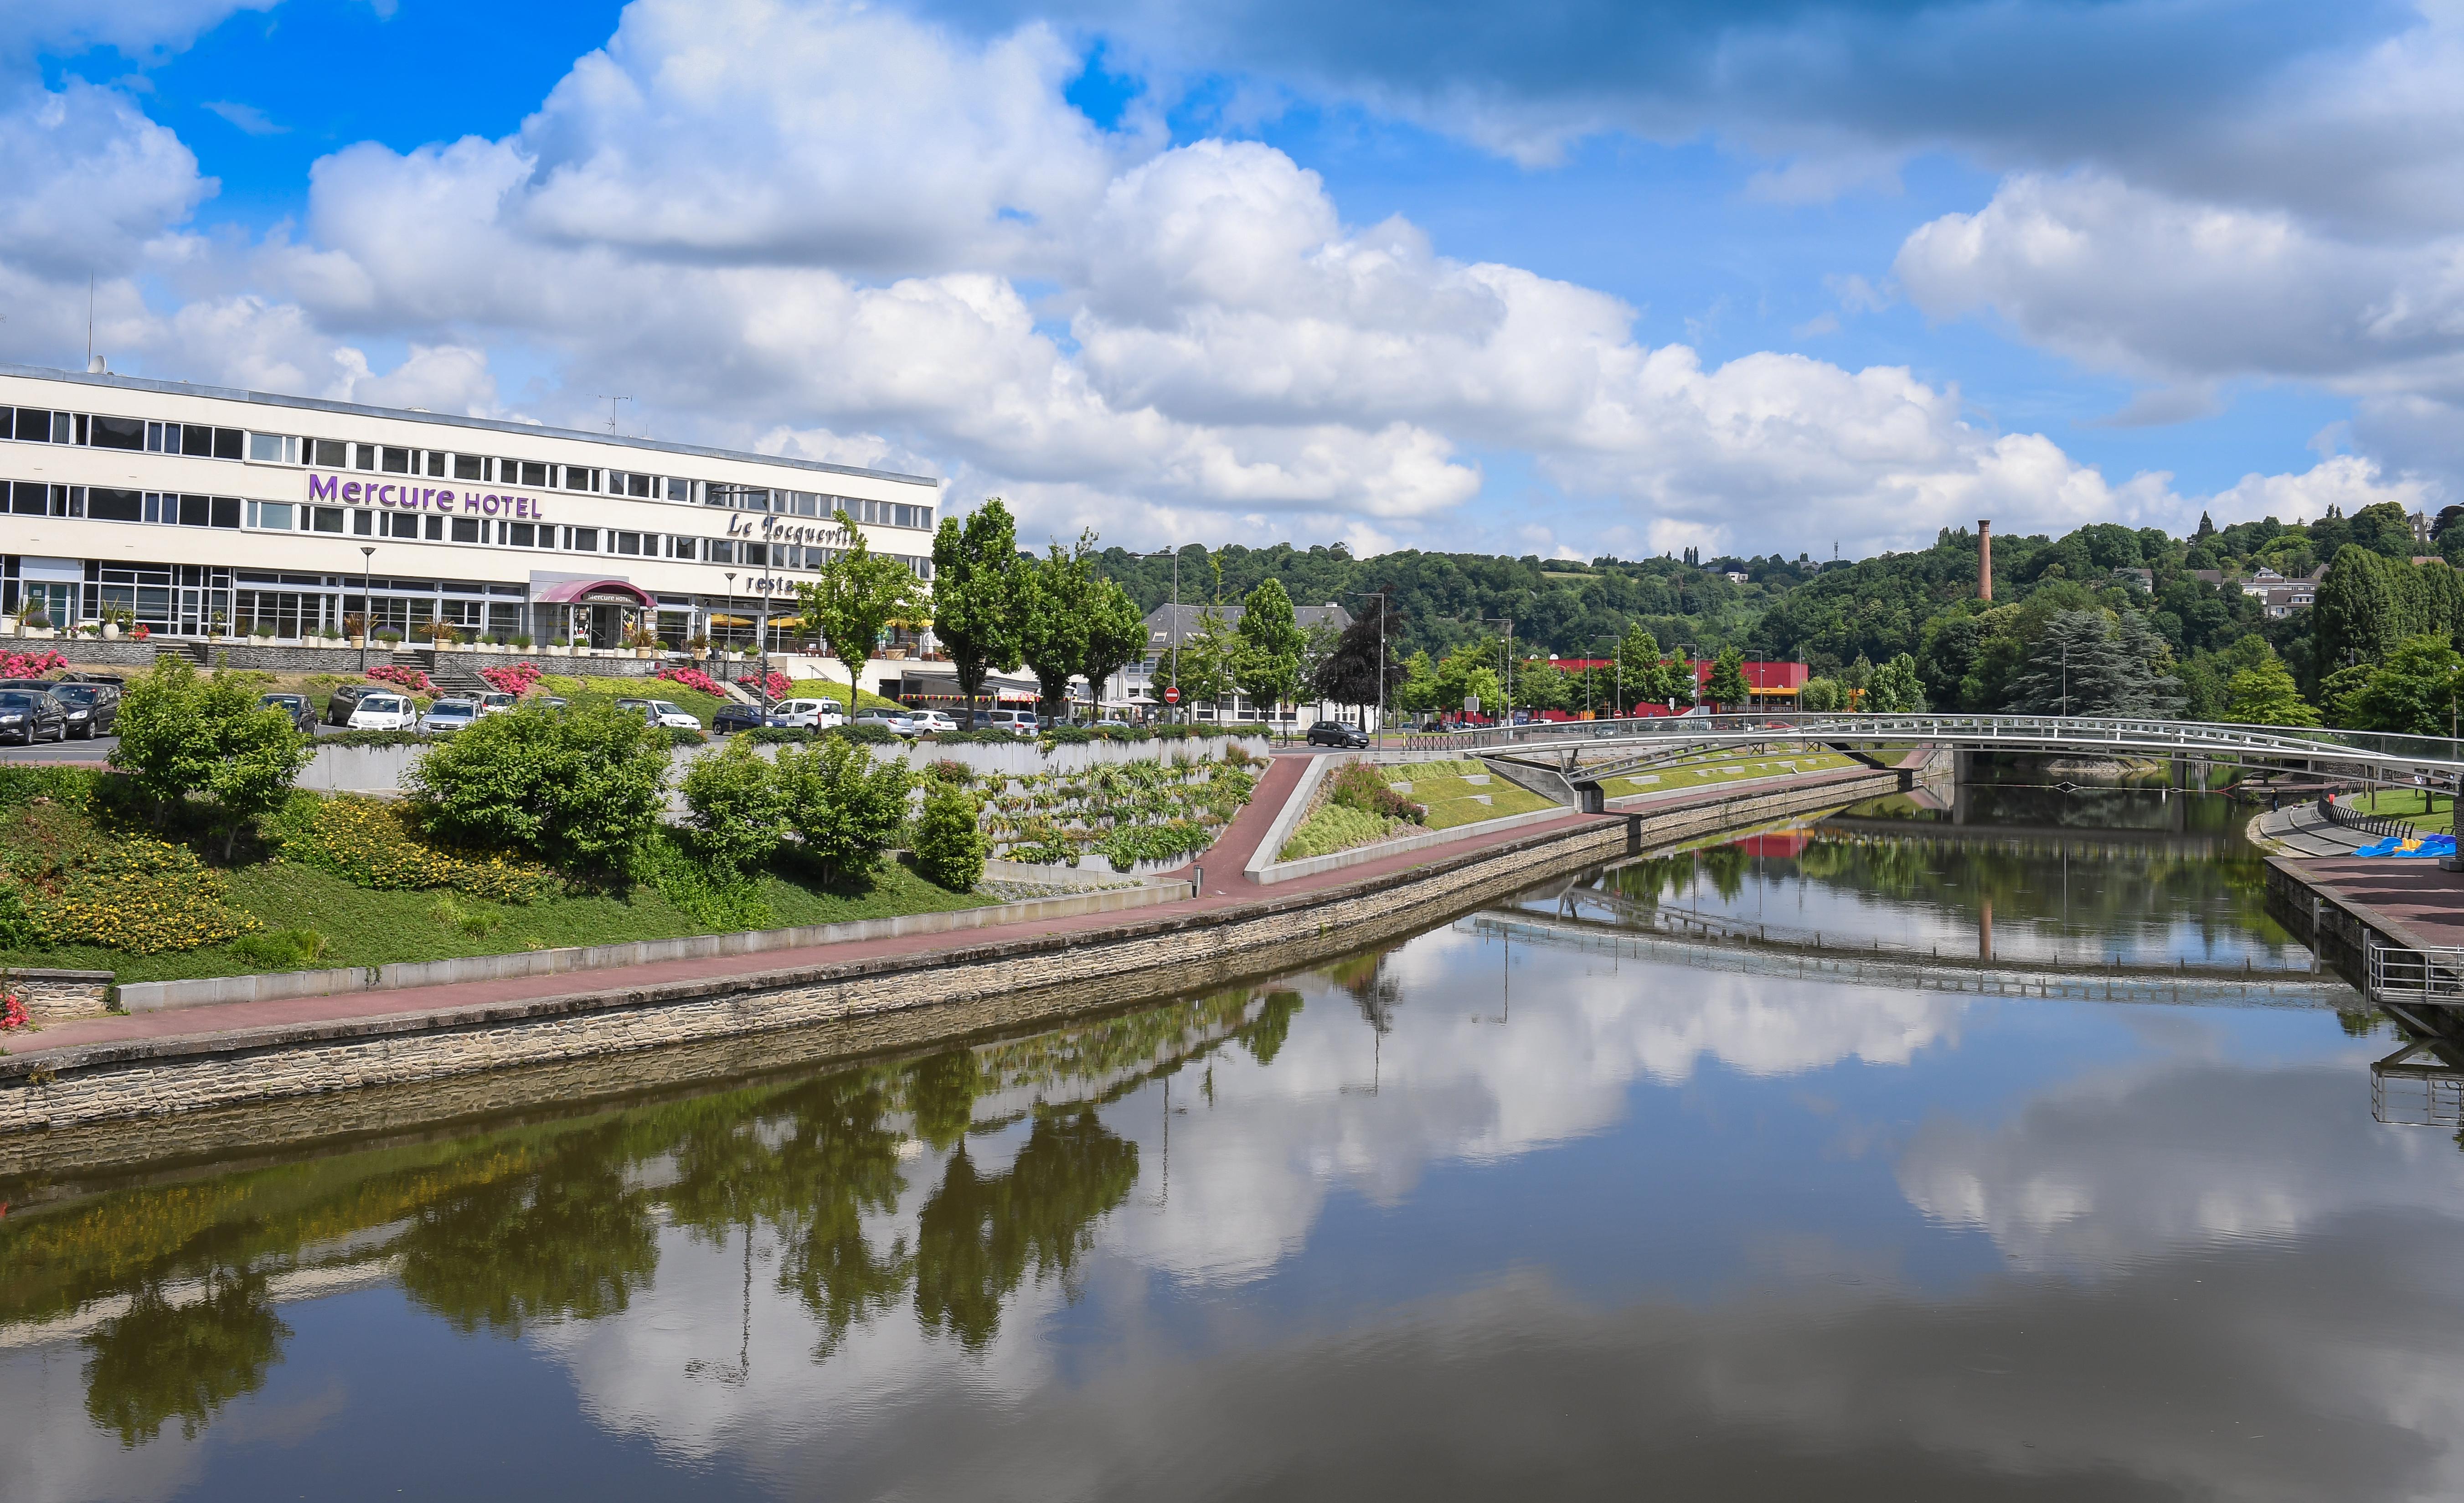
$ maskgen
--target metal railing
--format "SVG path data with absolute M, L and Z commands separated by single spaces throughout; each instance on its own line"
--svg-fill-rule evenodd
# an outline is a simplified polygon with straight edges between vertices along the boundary
M 2464 1006 L 2464 948 L 2450 947 L 2420 949 L 2370 945 L 2367 958 L 2368 996 L 2373 999 Z
M 2397 774 L 2409 784 L 2415 773 L 2446 781 L 2464 777 L 2464 740 L 2393 734 L 2138 718 L 1929 714 L 1756 713 L 1552 722 L 1407 737 L 1411 749 L 1499 750 L 1638 749 L 1650 745 L 1712 747 L 1774 740 L 1856 742 L 1933 742 L 1968 749 L 2195 757 L 2236 763 L 2328 763 Z
M 2338 803 L 2332 794 L 2319 801 L 2328 822 L 2339 827 L 2375 835 L 2405 840 L 2419 839 L 2419 831 L 2411 823 L 2404 820 L 2360 813 Z

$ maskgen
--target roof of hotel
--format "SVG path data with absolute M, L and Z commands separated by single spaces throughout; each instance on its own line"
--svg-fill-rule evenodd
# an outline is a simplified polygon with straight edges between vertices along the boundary
M 798 458 L 550 427 L 541 424 L 460 416 L 415 409 L 387 408 L 106 373 L 88 373 L 0 363 L 0 375 L 66 382 L 100 387 L 204 397 L 286 409 L 428 423 L 517 435 L 566 438 L 665 453 L 770 464 L 813 472 L 937 487 L 943 482 L 935 478 Z

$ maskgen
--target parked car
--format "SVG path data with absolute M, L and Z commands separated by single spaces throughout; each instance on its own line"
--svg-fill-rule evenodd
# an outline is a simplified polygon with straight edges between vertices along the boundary
M 1040 733 L 1041 727 L 1037 715 L 1030 711 L 996 709 L 985 713 L 982 721 L 983 728 L 1006 730 L 1023 739 L 1035 739 Z
M 959 727 L 956 718 L 941 710 L 928 709 L 912 709 L 907 713 L 920 734 L 935 734 L 957 731 Z
M 699 730 L 703 729 L 703 721 L 671 701 L 655 699 L 622 698 L 617 701 L 619 709 L 631 709 L 643 714 L 649 724 L 662 727 Z
M 372 683 L 356 683 L 340 686 L 330 693 L 326 709 L 325 723 L 339 727 L 350 726 L 360 700 L 369 695 L 388 692 Z
M 854 718 L 854 725 L 876 725 L 889 730 L 897 737 L 913 739 L 917 733 L 915 722 L 902 711 L 896 712 L 881 709 L 861 711 Z
M 303 733 L 313 734 L 319 718 L 311 700 L 303 695 L 280 693 L 259 696 L 259 706 L 280 708 L 291 719 L 295 727 Z
M 49 694 L 63 704 L 68 717 L 70 735 L 81 739 L 91 739 L 99 734 L 114 734 L 121 692 L 111 685 L 71 681 L 51 684 Z
M 1320 745 L 1342 748 L 1365 748 L 1371 744 L 1371 738 L 1363 729 L 1338 721 L 1321 720 L 1312 723 L 1308 733 L 1307 743 L 1313 746 Z
M 25 689 L 0 690 L 0 737 L 20 740 L 30 745 L 44 739 L 64 741 L 70 734 L 66 706 L 50 693 Z
M 370 688 L 357 695 L 345 723 L 350 730 L 407 730 L 415 728 L 419 718 L 415 705 L 407 696 L 397 693 Z
M 419 720 L 419 728 L 426 732 L 441 734 L 465 729 L 478 718 L 481 712 L 476 701 L 469 698 L 438 698 Z
M 1091 722 L 1089 728 L 1098 730 L 1129 730 L 1133 728 L 1131 722 L 1115 718 L 1105 718 Z
M 840 702 L 830 698 L 794 698 L 779 701 L 770 708 L 779 724 L 816 729 L 827 729 L 844 723 L 844 710 Z
M 507 712 L 517 707 L 519 701 L 517 696 L 504 692 L 488 692 L 477 696 L 478 713 L 484 716 Z
M 776 715 L 759 706 L 732 702 L 722 708 L 715 715 L 710 727 L 715 734 L 721 735 L 788 723 Z

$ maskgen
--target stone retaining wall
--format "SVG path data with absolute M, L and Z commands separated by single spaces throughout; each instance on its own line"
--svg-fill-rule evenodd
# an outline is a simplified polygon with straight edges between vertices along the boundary
M 944 1007 L 969 1008 L 997 1022 L 1004 1006 L 1059 987 L 1084 1006 L 1106 1006 L 1305 965 L 1412 932 L 1559 873 L 1647 847 L 1869 797 L 1898 785 L 1888 772 L 1726 797 L 1626 818 L 1602 817 L 1340 887 L 1206 912 L 1131 919 L 1100 931 L 1037 936 L 926 953 L 572 994 L 421 1014 L 354 1018 L 197 1036 L 83 1046 L 0 1058 L 0 1134 L 50 1129 L 472 1073 Z

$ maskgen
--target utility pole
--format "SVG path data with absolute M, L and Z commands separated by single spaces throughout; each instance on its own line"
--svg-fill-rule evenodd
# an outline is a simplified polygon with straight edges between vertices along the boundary
M 597 399 L 610 401 L 610 414 L 608 429 L 611 435 L 618 433 L 618 425 L 616 404 L 635 399 L 629 395 L 595 394 Z

